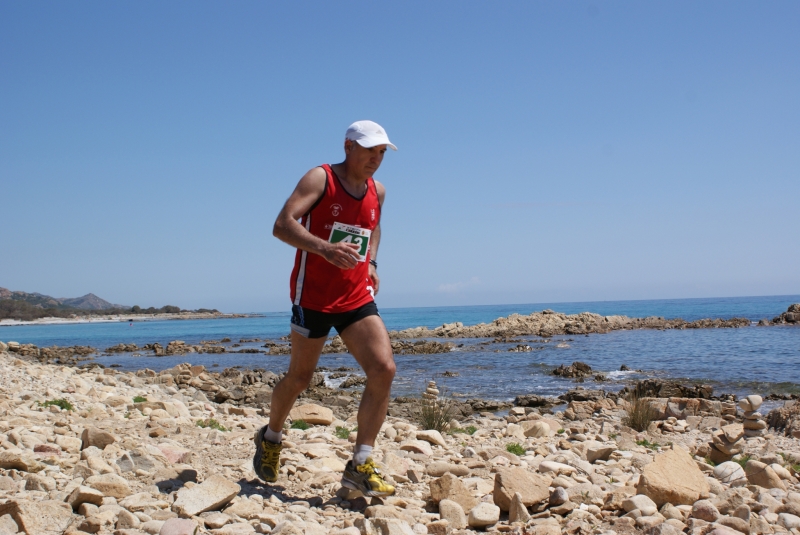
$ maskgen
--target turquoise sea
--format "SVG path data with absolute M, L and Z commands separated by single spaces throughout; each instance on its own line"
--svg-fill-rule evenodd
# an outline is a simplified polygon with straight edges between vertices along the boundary
M 550 372 L 559 365 L 579 360 L 608 375 L 611 381 L 597 384 L 588 381 L 580 386 L 617 390 L 627 383 L 645 377 L 665 377 L 713 384 L 716 393 L 750 394 L 800 393 L 800 326 L 753 327 L 673 331 L 624 331 L 584 336 L 558 336 L 543 344 L 531 336 L 528 342 L 535 350 L 524 354 L 507 351 L 519 342 L 476 347 L 480 339 L 457 340 L 465 346 L 447 354 L 396 356 L 398 371 L 392 395 L 417 395 L 425 383 L 433 377 L 455 396 L 508 400 L 522 394 L 557 395 L 577 385 L 572 381 L 556 378 Z M 434 327 L 459 320 L 467 325 L 490 321 L 514 313 L 525 314 L 546 309 L 567 313 L 592 312 L 604 315 L 651 316 L 686 319 L 745 317 L 754 321 L 775 317 L 800 300 L 800 295 L 784 296 L 530 304 L 417 308 L 381 309 L 381 314 L 390 331 L 419 326 Z M 227 337 L 235 343 L 242 339 L 277 339 L 289 334 L 289 312 L 242 319 L 136 322 L 58 325 L 0 326 L 0 340 L 51 346 L 89 345 L 100 350 L 122 342 L 142 345 L 153 342 L 217 340 Z M 125 354 L 96 357 L 96 361 L 106 366 L 115 365 L 128 370 L 144 368 L 159 370 L 184 362 L 202 364 L 216 370 L 231 366 L 268 369 L 280 373 L 288 367 L 289 356 L 226 353 L 211 355 L 191 354 L 173 357 L 136 357 Z M 346 366 L 360 373 L 352 356 L 346 354 L 322 356 L 318 365 L 330 369 Z M 260 347 L 263 343 L 246 343 L 237 348 Z M 618 372 L 623 363 L 635 371 Z M 456 377 L 441 377 L 445 371 L 458 373 Z

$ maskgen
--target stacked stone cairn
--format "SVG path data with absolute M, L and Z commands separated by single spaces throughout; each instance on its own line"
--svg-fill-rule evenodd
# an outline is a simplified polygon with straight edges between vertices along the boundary
M 734 423 L 723 426 L 722 428 L 712 432 L 712 441 L 709 456 L 711 461 L 715 464 L 719 464 L 733 460 L 734 456 L 743 452 L 745 446 L 743 425 L 738 423 Z
M 722 401 L 720 404 L 720 417 L 724 420 L 731 422 L 735 422 L 737 419 L 737 414 L 736 405 L 734 402 L 730 402 Z
M 739 406 L 744 412 L 744 419 L 743 424 L 733 423 L 724 426 L 720 429 L 713 432 L 709 458 L 716 464 L 724 463 L 732 460 L 734 456 L 742 453 L 745 445 L 745 438 L 762 437 L 768 425 L 758 411 L 763 401 L 760 395 L 750 395 L 739 400 Z M 723 419 L 730 421 L 729 414 L 723 414 Z M 727 413 L 731 407 L 722 407 Z
M 759 437 L 763 436 L 768 426 L 761 413 L 758 412 L 763 400 L 761 396 L 757 395 L 750 395 L 739 400 L 739 406 L 744 412 L 743 416 L 744 420 L 743 424 L 744 430 L 744 435 L 749 438 L 754 437 Z
M 431 408 L 438 406 L 438 397 L 440 393 L 438 389 L 435 381 L 429 381 L 428 385 L 426 389 L 422 394 L 423 404 Z

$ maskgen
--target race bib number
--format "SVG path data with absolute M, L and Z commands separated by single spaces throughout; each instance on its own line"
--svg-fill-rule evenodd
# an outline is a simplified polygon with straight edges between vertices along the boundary
M 343 224 L 337 222 L 333 224 L 329 240 L 330 243 L 336 243 L 340 242 L 347 243 L 352 243 L 359 246 L 358 255 L 358 262 L 365 262 L 368 249 L 371 232 L 370 230 Z

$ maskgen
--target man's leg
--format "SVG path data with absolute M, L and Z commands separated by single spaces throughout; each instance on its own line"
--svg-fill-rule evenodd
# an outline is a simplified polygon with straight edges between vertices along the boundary
M 307 338 L 292 330 L 291 335 L 291 358 L 289 368 L 286 374 L 275 387 L 272 394 L 270 407 L 269 428 L 278 433 L 282 430 L 283 425 L 297 398 L 308 386 L 315 370 L 322 350 L 327 338 Z
M 258 477 L 264 481 L 269 483 L 277 481 L 280 467 L 280 454 L 282 447 L 280 440 L 283 425 L 291 409 L 300 393 L 308 386 L 321 353 L 326 337 L 318 338 L 306 338 L 292 330 L 291 336 L 292 344 L 291 358 L 289 368 L 286 374 L 276 386 L 272 393 L 269 424 L 258 429 L 254 438 L 256 449 L 253 461 L 253 468 Z
M 395 373 L 395 365 L 387 331 L 379 315 L 372 315 L 361 319 L 344 329 L 341 335 L 347 346 L 367 375 L 367 382 L 358 411 L 358 431 L 353 460 L 349 461 L 342 478 L 342 486 L 359 491 L 368 496 L 388 496 L 394 494 L 395 488 L 384 480 L 381 473 L 370 457 L 371 451 L 387 411 L 391 386 Z
M 377 315 L 370 315 L 347 327 L 341 334 L 343 340 L 366 374 L 367 381 L 358 412 L 358 430 L 356 445 L 374 446 L 375 440 L 386 416 L 392 383 L 396 369 L 388 333 L 382 319 Z

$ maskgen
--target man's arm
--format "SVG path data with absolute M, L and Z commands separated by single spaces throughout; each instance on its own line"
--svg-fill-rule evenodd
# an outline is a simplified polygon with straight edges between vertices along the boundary
M 351 269 L 358 264 L 357 256 L 358 245 L 340 242 L 333 244 L 313 235 L 297 221 L 309 211 L 324 192 L 326 180 L 326 172 L 321 168 L 317 167 L 306 173 L 300 180 L 276 219 L 273 229 L 273 235 L 282 241 L 294 247 L 322 256 L 330 263 L 342 269 Z
M 373 230 L 370 237 L 370 259 L 377 261 L 377 257 L 381 234 L 380 220 Z M 372 281 L 375 295 L 377 295 L 379 290 L 380 282 L 376 267 L 371 264 L 369 266 L 369 274 Z M 376 190 L 382 214 L 382 208 L 385 197 L 385 187 L 377 181 L 375 181 Z

